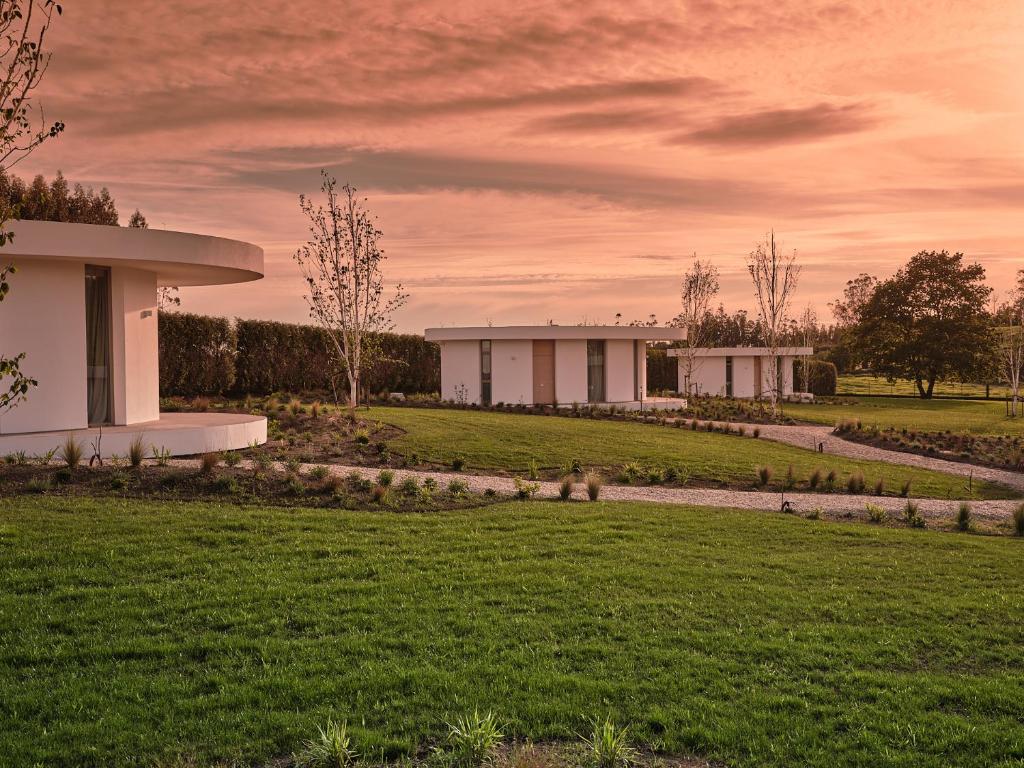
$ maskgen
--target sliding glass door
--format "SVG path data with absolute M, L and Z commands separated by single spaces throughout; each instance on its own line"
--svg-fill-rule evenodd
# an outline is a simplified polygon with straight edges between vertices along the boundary
M 87 388 L 88 425 L 104 425 L 113 423 L 111 359 L 111 289 L 109 268 L 86 265 L 85 272 Z
M 587 340 L 587 347 L 588 403 L 600 403 L 605 401 L 605 340 Z

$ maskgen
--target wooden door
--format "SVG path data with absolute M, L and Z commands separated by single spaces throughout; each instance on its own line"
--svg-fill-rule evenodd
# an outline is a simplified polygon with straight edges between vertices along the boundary
M 533 340 L 533 404 L 553 404 L 555 400 L 555 340 Z

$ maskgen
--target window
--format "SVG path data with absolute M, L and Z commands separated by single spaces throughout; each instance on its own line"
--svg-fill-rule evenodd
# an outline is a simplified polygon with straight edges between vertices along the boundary
M 87 409 L 87 418 L 89 426 L 113 423 L 113 405 L 111 359 L 111 281 L 109 268 L 86 265 L 85 272 L 86 339 Z
M 599 403 L 605 401 L 605 340 L 587 340 L 587 347 L 588 403 Z
M 733 360 L 732 356 L 726 356 L 725 361 L 725 380 L 726 391 L 725 393 L 727 397 L 733 397 Z
M 492 373 L 491 364 L 491 340 L 483 340 L 480 342 L 481 366 L 481 405 L 486 406 L 491 406 Z

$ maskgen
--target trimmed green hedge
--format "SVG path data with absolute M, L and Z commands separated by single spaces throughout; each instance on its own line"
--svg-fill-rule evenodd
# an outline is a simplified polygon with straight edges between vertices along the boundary
M 668 356 L 666 349 L 653 347 L 647 350 L 647 389 L 649 393 L 668 391 L 677 392 L 679 387 L 678 364 L 678 358 Z
M 830 396 L 836 394 L 837 380 L 837 367 L 833 362 L 811 359 L 809 363 L 809 391 L 818 396 Z M 803 386 L 803 359 L 797 358 L 794 363 L 794 390 L 800 390 Z
M 240 394 L 267 394 L 278 391 L 290 392 L 331 391 L 336 385 L 339 398 L 348 390 L 343 366 L 336 361 L 332 343 L 324 330 L 316 326 L 256 320 L 229 320 L 181 313 L 168 313 L 160 315 L 160 389 L 163 396 L 219 395 L 228 392 Z M 364 377 L 364 387 L 368 393 L 399 391 L 409 394 L 431 393 L 440 391 L 440 359 L 438 346 L 417 335 L 385 333 L 379 336 L 383 359 L 374 364 Z
M 228 319 L 176 312 L 158 314 L 160 396 L 180 395 L 189 397 L 199 395 L 218 395 L 229 391 L 235 383 L 236 334 L 232 324 Z

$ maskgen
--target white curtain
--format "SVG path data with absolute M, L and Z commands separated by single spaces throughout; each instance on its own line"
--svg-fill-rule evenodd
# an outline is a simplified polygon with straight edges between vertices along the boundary
M 86 267 L 86 318 L 87 364 L 88 420 L 90 425 L 112 423 L 111 402 L 110 348 L 111 340 L 110 274 L 108 269 L 100 267 Z

